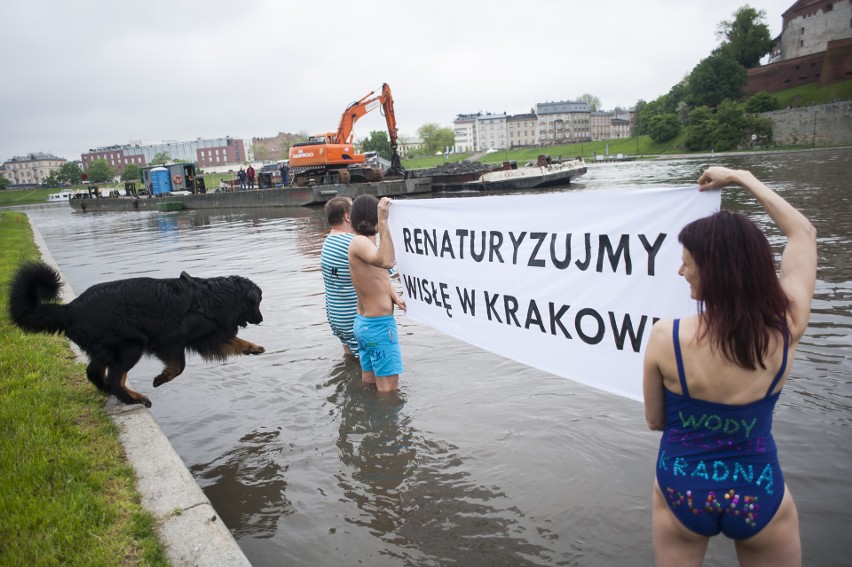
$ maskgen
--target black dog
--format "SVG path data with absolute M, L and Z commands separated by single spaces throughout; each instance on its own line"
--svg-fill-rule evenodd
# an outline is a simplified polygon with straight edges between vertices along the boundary
M 233 355 L 264 353 L 263 347 L 236 337 L 238 328 L 263 321 L 259 307 L 262 297 L 261 289 L 248 279 L 238 276 L 210 278 L 193 278 L 184 271 L 178 279 L 133 278 L 94 285 L 67 305 L 56 303 L 62 284 L 60 274 L 44 263 L 29 263 L 23 265 L 13 277 L 10 292 L 9 309 L 12 321 L 24 330 L 36 332 L 63 333 L 90 357 L 87 378 L 102 391 L 112 394 L 126 404 L 140 403 L 150 408 L 150 399 L 124 386 L 128 371 L 146 354 L 154 355 L 166 364 L 163 370 L 153 381 L 156 388 L 181 374 L 185 367 L 185 350 L 195 351 L 205 360 L 223 360 Z

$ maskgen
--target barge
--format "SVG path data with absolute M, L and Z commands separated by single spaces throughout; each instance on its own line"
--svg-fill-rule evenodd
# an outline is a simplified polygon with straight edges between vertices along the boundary
M 211 209 L 228 208 L 255 208 L 309 206 L 319 206 L 336 196 L 345 196 L 353 199 L 361 194 L 371 194 L 377 197 L 399 197 L 431 192 L 431 178 L 409 178 L 403 179 L 351 184 L 316 185 L 305 187 L 287 187 L 229 192 L 229 191 L 180 195 L 168 193 L 155 197 L 123 197 L 71 199 L 67 201 L 74 210 L 84 212 L 145 210 L 152 211 Z
M 485 190 L 509 190 L 530 189 L 570 184 L 574 179 L 583 175 L 587 172 L 586 164 L 582 158 L 558 162 L 552 162 L 548 156 L 540 156 L 536 165 L 505 169 L 486 173 L 482 175 L 476 183 L 478 189 Z

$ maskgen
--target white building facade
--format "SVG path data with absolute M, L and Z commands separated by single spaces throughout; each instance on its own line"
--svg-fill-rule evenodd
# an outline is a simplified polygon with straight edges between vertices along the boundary
M 848 0 L 800 0 L 792 5 L 783 15 L 783 29 L 780 39 L 780 51 L 774 52 L 770 63 L 781 60 L 786 60 L 826 51 L 829 41 L 852 38 L 852 3 Z
M 484 151 L 490 149 L 504 149 L 508 147 L 507 138 L 507 116 L 504 114 L 493 114 L 487 113 L 478 117 L 477 122 L 477 136 L 476 151 Z
M 492 150 L 577 143 L 595 140 L 630 138 L 633 132 L 633 111 L 617 109 L 613 112 L 592 112 L 586 102 L 561 101 L 557 102 L 538 103 L 530 113 L 513 115 L 484 113 L 468 114 L 459 114 L 454 122 L 455 152 L 478 152 Z
M 508 148 L 538 146 L 538 117 L 533 113 L 527 114 L 520 114 L 507 117 Z
M 464 153 L 477 151 L 477 119 L 482 113 L 474 114 L 459 114 L 453 123 L 454 133 L 454 152 L 459 153 Z
M 28 154 L 24 156 L 17 156 L 12 158 L 4 163 L 4 174 L 11 186 L 32 186 L 42 184 L 52 172 L 58 171 L 67 160 L 42 152 Z
M 537 103 L 536 108 L 536 114 L 538 118 L 539 133 L 538 137 L 540 145 L 552 145 L 577 143 L 591 140 L 591 110 L 586 102 L 559 101 L 555 102 Z

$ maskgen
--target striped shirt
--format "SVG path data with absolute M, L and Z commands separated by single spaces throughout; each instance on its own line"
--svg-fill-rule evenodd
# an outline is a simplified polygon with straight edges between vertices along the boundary
M 352 330 L 357 308 L 357 296 L 352 283 L 348 255 L 349 244 L 355 235 L 344 233 L 327 236 L 321 249 L 321 264 L 325 293 L 327 319 L 334 334 L 357 355 L 358 347 Z

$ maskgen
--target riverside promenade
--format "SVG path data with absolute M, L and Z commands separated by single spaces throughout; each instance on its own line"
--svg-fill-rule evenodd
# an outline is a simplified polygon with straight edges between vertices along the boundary
M 148 409 L 141 405 L 124 405 L 110 395 L 105 404 L 105 410 L 119 428 L 119 439 L 136 476 L 136 488 L 141 497 L 141 505 L 156 519 L 159 536 L 171 565 L 178 567 L 250 567 L 250 563 L 200 487 L 189 472 Z M 61 271 L 36 226 L 31 224 L 34 239 L 44 262 Z M 66 281 L 62 289 L 62 302 L 67 303 L 77 297 Z M 79 360 L 87 362 L 86 357 L 74 343 L 69 341 Z

